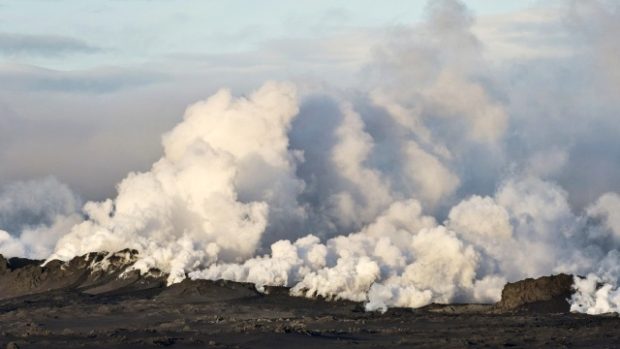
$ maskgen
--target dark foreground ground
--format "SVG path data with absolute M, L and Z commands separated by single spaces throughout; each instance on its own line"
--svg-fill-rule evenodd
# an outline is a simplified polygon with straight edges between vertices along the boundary
M 132 295 L 108 296 L 90 296 L 74 292 L 58 292 L 3 301 L 0 305 L 0 342 L 3 346 L 13 341 L 21 348 L 148 348 L 169 346 L 175 348 L 320 348 L 493 348 L 502 347 L 525 348 L 617 348 L 620 344 L 620 320 L 616 317 L 598 317 L 570 314 L 536 314 L 532 313 L 484 314 L 450 313 L 451 309 L 440 308 L 444 313 L 423 310 L 393 309 L 384 314 L 362 312 L 360 305 L 346 302 L 329 302 L 288 297 L 284 294 L 260 295 L 242 285 L 206 282 L 195 289 L 178 292 L 145 292 Z
M 23 267 L 8 263 L 4 273 L 0 275 L 0 348 L 151 348 L 160 347 L 183 348 L 599 348 L 620 348 L 620 319 L 616 316 L 590 316 L 568 313 L 564 293 L 572 281 L 568 275 L 509 284 L 504 291 L 505 299 L 496 305 L 432 306 L 419 310 L 393 309 L 384 314 L 364 312 L 361 304 L 289 297 L 285 289 L 272 288 L 267 295 L 258 293 L 252 285 L 220 281 L 187 281 L 165 288 L 158 279 L 126 278 L 120 283 L 115 275 L 84 273 L 82 264 L 68 264 L 63 267 L 51 266 L 44 268 L 34 265 Z M 27 295 L 15 296 L 19 291 Z

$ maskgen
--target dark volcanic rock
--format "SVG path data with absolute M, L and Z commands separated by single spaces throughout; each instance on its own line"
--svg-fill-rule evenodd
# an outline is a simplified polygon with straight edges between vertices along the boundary
M 100 294 L 120 291 L 141 290 L 147 288 L 160 287 L 164 285 L 163 275 L 159 274 L 140 276 L 139 273 L 128 270 L 137 259 L 137 250 L 123 250 L 115 253 L 102 252 L 98 253 L 91 253 L 74 258 L 67 262 L 53 260 L 44 265 L 41 260 L 31 260 L 20 258 L 12 258 L 7 261 L 4 257 L 0 256 L 0 299 L 5 299 L 63 289 L 80 291 L 89 294 Z
M 253 284 L 247 283 L 243 283 L 221 280 L 214 281 L 208 280 L 194 280 L 186 279 L 181 282 L 177 283 L 165 288 L 156 298 L 159 301 L 178 303 L 193 302 L 213 302 L 239 300 L 239 299 L 257 297 L 261 296 Z
M 515 282 L 506 284 L 502 292 L 502 296 L 501 301 L 496 304 L 496 309 L 500 311 L 525 311 L 549 313 L 562 313 L 569 312 L 571 306 L 568 302 L 573 292 L 573 276 L 565 274 L 546 276 L 535 279 L 530 278 Z
M 65 262 L 54 260 L 42 265 L 42 261 L 14 258 L 7 260 L 0 255 L 0 300 L 58 290 L 76 291 L 89 295 L 103 295 L 110 296 L 148 290 L 157 301 L 168 303 L 192 303 L 237 301 L 265 297 L 287 303 L 289 288 L 265 286 L 262 294 L 251 284 L 220 280 L 216 281 L 188 279 L 165 288 L 166 275 L 155 269 L 144 275 L 130 268 L 137 260 L 138 251 L 126 249 L 115 253 L 90 253 Z M 501 301 L 494 305 L 465 304 L 461 305 L 430 305 L 419 310 L 428 312 L 458 314 L 522 312 L 549 313 L 568 313 L 570 308 L 568 301 L 572 294 L 573 276 L 564 274 L 528 279 L 506 284 L 502 292 Z
M 0 256 L 0 348 L 16 348 L 5 344 L 13 342 L 24 348 L 149 348 L 168 346 L 176 348 L 271 348 L 275 347 L 314 348 L 439 348 L 443 349 L 516 347 L 525 348 L 614 348 L 620 341 L 620 317 L 597 317 L 569 313 L 566 299 L 570 296 L 573 279 L 568 275 L 559 275 L 510 283 L 504 288 L 502 301 L 495 305 L 466 304 L 456 305 L 432 305 L 419 309 L 391 309 L 384 313 L 364 312 L 362 303 L 289 296 L 289 289 L 284 287 L 264 287 L 264 293 L 258 292 L 254 285 L 229 281 L 187 280 L 167 287 L 163 287 L 166 275 L 154 270 L 144 275 L 130 269 L 137 259 L 135 251 L 126 250 L 115 253 L 94 253 L 75 258 L 68 262 L 52 261 L 43 266 L 23 260 L 14 264 Z
M 30 265 L 39 265 L 43 263 L 45 261 L 41 260 L 35 260 L 24 258 L 17 257 L 13 257 L 8 260 L 8 265 L 11 270 L 13 270 L 24 267 Z
M 10 268 L 8 262 L 4 257 L 4 256 L 0 254 L 0 277 L 9 271 L 10 271 Z

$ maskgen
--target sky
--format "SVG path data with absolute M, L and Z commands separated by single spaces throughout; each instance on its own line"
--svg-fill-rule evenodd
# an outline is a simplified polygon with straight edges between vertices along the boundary
M 258 2 L 248 1 L 176 1 L 126 1 L 3 1 L 0 28 L 4 36 L 3 61 L 19 64 L 31 64 L 52 69 L 66 70 L 85 69 L 99 66 L 141 64 L 165 59 L 171 54 L 213 54 L 253 50 L 263 42 L 285 38 L 327 36 L 346 28 L 368 28 L 408 24 L 420 20 L 424 14 L 425 2 L 394 0 L 379 4 L 373 1 L 306 1 L 292 2 L 271 0 Z M 520 10 L 531 6 L 531 1 L 519 2 L 478 0 L 468 2 L 468 6 L 479 15 L 497 14 Z M 11 48 L 7 43 L 9 35 L 29 35 Z
M 0 184 L 15 180 L 53 175 L 66 182 L 87 199 L 102 199 L 114 193 L 114 184 L 130 170 L 144 170 L 160 153 L 160 135 L 179 120 L 186 106 L 209 95 L 222 86 L 233 88 L 241 93 L 251 90 L 267 79 L 300 80 L 310 84 L 328 84 L 344 87 L 356 84 L 360 71 L 372 54 L 373 46 L 392 30 L 424 20 L 426 1 L 299 1 L 175 1 L 125 1 L 0 1 L 0 168 Z M 501 16 L 518 17 L 520 12 L 536 6 L 534 1 L 499 1 L 478 0 L 466 2 L 470 12 L 490 21 L 479 28 L 492 41 L 500 43 L 497 56 L 527 54 L 519 50 L 533 50 L 517 42 L 506 43 L 510 20 L 502 21 Z

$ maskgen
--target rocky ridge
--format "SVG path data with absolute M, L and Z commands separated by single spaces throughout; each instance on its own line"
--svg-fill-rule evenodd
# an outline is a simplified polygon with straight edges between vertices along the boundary
M 248 297 L 268 297 L 273 293 L 280 296 L 288 294 L 288 289 L 280 287 L 268 287 L 264 293 L 258 292 L 253 285 L 228 281 L 186 280 L 180 283 L 166 287 L 166 275 L 158 270 L 152 269 L 145 275 L 131 268 L 138 259 L 138 251 L 126 249 L 113 253 L 95 252 L 74 258 L 66 262 L 54 260 L 44 264 L 42 260 L 32 260 L 21 258 L 6 259 L 0 254 L 0 300 L 55 291 L 63 291 L 76 292 L 88 295 L 104 295 L 123 294 L 150 290 L 156 300 L 164 300 L 172 302 L 192 302 L 215 299 L 220 300 Z M 562 313 L 569 312 L 570 306 L 568 302 L 572 294 L 573 275 L 559 274 L 509 283 L 503 288 L 501 301 L 493 305 L 452 305 L 434 304 L 421 308 L 432 312 L 455 313 L 498 313 L 513 312 Z
M 60 290 L 73 291 L 94 295 L 164 287 L 165 283 L 164 275 L 159 271 L 154 269 L 145 275 L 141 275 L 139 271 L 130 269 L 137 259 L 138 251 L 126 249 L 115 253 L 95 252 L 74 258 L 69 261 L 52 260 L 44 264 L 42 260 L 32 260 L 21 258 L 13 258 L 7 259 L 0 255 L 0 300 Z
M 292 297 L 286 287 L 265 287 L 261 293 L 251 284 L 219 280 L 186 280 L 169 286 L 165 282 L 167 275 L 153 269 L 144 276 L 131 268 L 138 258 L 136 251 L 125 250 L 115 253 L 90 253 L 67 262 L 53 261 L 41 266 L 42 261 L 0 257 L 0 347 L 39 348 L 152 348 L 156 347 L 191 348 L 240 348 L 265 349 L 274 347 L 317 348 L 437 348 L 446 349 L 503 347 L 520 348 L 613 348 L 620 342 L 620 316 L 593 316 L 569 312 L 567 299 L 572 291 L 572 278 L 569 274 L 524 280 L 507 284 L 502 295 L 502 300 L 496 304 L 432 304 L 419 309 L 393 308 L 384 312 L 365 312 L 363 303 L 317 298 Z

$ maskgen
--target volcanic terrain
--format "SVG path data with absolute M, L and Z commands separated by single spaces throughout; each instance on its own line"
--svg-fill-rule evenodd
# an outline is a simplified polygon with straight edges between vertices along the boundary
M 52 261 L 41 267 L 42 261 L 15 258 L 7 259 L 0 257 L 0 345 L 10 348 L 151 348 L 158 347 L 189 348 L 316 348 L 492 348 L 503 347 L 526 348 L 614 348 L 620 341 L 620 319 L 615 315 L 592 316 L 570 313 L 568 301 L 572 291 L 572 275 L 560 275 L 520 281 L 506 285 L 499 303 L 491 305 L 473 304 L 431 305 L 418 309 L 389 309 L 386 313 L 364 311 L 363 304 L 339 300 L 312 299 L 289 296 L 288 289 L 281 287 L 266 287 L 264 292 L 257 291 L 254 285 L 227 281 L 188 280 L 166 287 L 164 274 L 155 269 L 143 275 L 129 269 L 137 258 L 137 251 L 125 250 L 113 254 L 93 253 L 75 258 L 68 262 Z

